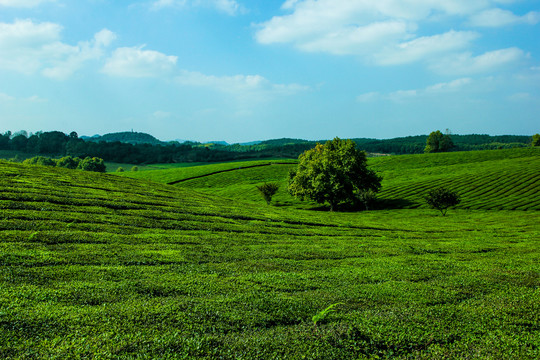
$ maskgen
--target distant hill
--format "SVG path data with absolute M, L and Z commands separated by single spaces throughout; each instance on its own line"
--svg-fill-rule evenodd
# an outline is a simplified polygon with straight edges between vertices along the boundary
M 97 135 L 87 139 L 88 141 L 101 142 L 99 141 L 112 142 L 119 142 L 133 144 L 133 145 L 140 144 L 144 144 L 159 145 L 164 143 L 153 136 L 149 134 L 145 133 L 135 132 L 120 132 L 116 133 L 109 133 L 101 136 Z

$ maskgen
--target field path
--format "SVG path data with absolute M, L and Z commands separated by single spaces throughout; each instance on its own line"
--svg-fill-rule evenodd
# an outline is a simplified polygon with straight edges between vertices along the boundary
M 187 181 L 206 177 L 222 173 L 241 170 L 253 168 L 269 166 L 274 165 L 292 165 L 297 164 L 294 162 L 272 162 L 270 163 L 260 164 L 235 168 L 217 171 L 202 175 L 200 175 L 183 179 L 182 179 L 167 183 L 169 185 L 174 185 L 183 182 Z

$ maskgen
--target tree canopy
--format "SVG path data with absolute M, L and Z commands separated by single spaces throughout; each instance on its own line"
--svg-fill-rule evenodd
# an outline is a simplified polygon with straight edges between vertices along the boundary
M 294 196 L 303 200 L 310 199 L 321 204 L 328 202 L 332 212 L 341 202 L 355 202 L 361 193 L 370 190 L 376 192 L 381 188 L 381 179 L 374 171 L 367 168 L 367 160 L 366 153 L 357 149 L 355 143 L 351 140 L 342 140 L 337 137 L 322 144 L 317 144 L 315 148 L 306 151 L 299 156 L 299 163 L 296 169 L 289 174 L 289 192 Z
M 444 217 L 448 209 L 448 208 L 456 205 L 460 203 L 460 199 L 459 195 L 455 192 L 451 190 L 444 187 L 441 187 L 430 190 L 425 197 L 426 202 L 431 208 L 439 210 Z
M 431 132 L 426 142 L 426 146 L 424 150 L 425 153 L 444 152 L 448 151 L 454 147 L 452 140 L 449 134 L 443 134 L 438 129 L 437 131 Z

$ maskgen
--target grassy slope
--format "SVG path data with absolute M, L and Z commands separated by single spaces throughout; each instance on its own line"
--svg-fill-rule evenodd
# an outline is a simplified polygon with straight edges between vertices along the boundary
M 149 180 L 162 183 L 168 183 L 190 178 L 199 176 L 203 176 L 214 172 L 225 171 L 233 169 L 241 169 L 247 166 L 261 165 L 265 164 L 291 162 L 288 160 L 252 160 L 250 161 L 243 161 L 220 163 L 182 167 L 178 167 L 162 170 L 164 169 L 135 172 L 128 172 L 120 174 L 120 175 L 132 178 Z
M 374 356 L 400 358 L 534 358 L 540 356 L 539 217 L 537 212 L 509 212 L 456 211 L 444 218 L 422 209 L 340 214 L 291 210 L 230 201 L 184 189 L 114 176 L 0 162 L 0 358 L 187 358 L 201 356 L 212 358 L 278 358 L 348 359 Z M 336 302 L 343 303 L 316 327 L 311 321 L 312 315 Z
M 540 148 L 525 148 L 521 149 L 495 150 L 421 155 L 410 155 L 377 159 L 373 161 L 373 167 L 383 175 L 383 189 L 380 195 L 383 199 L 408 202 L 408 207 L 417 207 L 423 205 L 423 196 L 429 189 L 439 186 L 444 186 L 459 192 L 463 202 L 457 208 L 471 209 L 512 210 L 516 209 L 527 210 L 540 210 Z
M 535 148 L 518 149 L 462 152 L 420 155 L 409 155 L 375 158 L 370 160 L 370 166 L 383 176 L 383 187 L 379 197 L 385 201 L 387 206 L 405 208 L 426 207 L 423 197 L 429 189 L 439 186 L 446 186 L 461 194 L 462 202 L 458 207 L 463 209 L 522 210 L 540 210 L 540 149 Z M 218 174 L 181 183 L 179 186 L 231 198 L 264 203 L 255 186 L 268 181 L 280 183 L 280 189 L 273 201 L 279 205 L 303 206 L 287 194 L 287 174 L 294 165 L 282 165 L 276 164 L 269 167 L 256 168 Z M 186 178 L 193 174 L 202 175 L 215 171 L 217 165 L 206 165 L 195 168 L 148 172 L 140 172 L 137 176 L 165 182 L 177 178 Z M 251 162 L 241 163 L 247 167 Z M 220 164 L 221 168 L 228 164 Z

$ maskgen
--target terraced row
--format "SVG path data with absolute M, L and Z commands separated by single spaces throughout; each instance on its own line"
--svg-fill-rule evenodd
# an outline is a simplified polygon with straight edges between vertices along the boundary
M 498 161 L 488 161 L 470 165 L 466 168 L 445 168 L 446 172 L 422 174 L 417 172 L 417 176 L 413 178 L 409 177 L 403 180 L 397 178 L 383 183 L 383 189 L 380 195 L 382 199 L 395 201 L 399 199 L 406 203 L 406 207 L 418 207 L 423 205 L 423 196 L 431 189 L 439 186 L 443 186 L 452 189 L 460 194 L 462 201 L 458 208 L 470 209 L 519 210 L 540 210 L 540 157 L 518 159 Z

